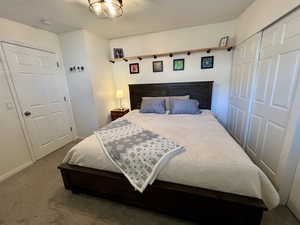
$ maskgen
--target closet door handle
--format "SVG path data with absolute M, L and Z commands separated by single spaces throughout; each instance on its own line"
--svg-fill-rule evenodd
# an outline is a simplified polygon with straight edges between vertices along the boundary
M 23 113 L 25 114 L 24 115 L 27 117 L 31 115 L 31 112 L 27 111 Z

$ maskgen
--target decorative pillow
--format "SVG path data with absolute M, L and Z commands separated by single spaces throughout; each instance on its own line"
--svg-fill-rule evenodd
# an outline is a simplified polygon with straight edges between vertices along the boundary
M 150 113 L 165 114 L 166 112 L 166 100 L 164 99 L 143 99 L 142 102 L 140 112 L 145 113 Z
M 142 97 L 142 101 L 145 100 L 165 100 L 165 103 L 166 105 L 169 100 L 169 97 L 165 96 L 161 96 L 159 97 Z
M 182 100 L 186 100 L 190 99 L 190 96 L 188 95 L 184 96 L 170 96 L 168 102 L 166 104 L 167 111 L 168 109 L 170 112 L 171 106 L 172 105 L 170 105 L 172 100 L 175 99 Z
M 144 100 L 145 99 L 163 99 L 165 100 L 166 110 L 169 111 L 170 111 L 170 100 L 173 99 L 188 99 L 191 97 L 188 95 L 184 96 L 168 96 L 152 97 L 145 97 L 141 98 Z
M 197 114 L 201 113 L 200 109 L 199 108 L 199 103 L 197 100 L 191 99 L 182 100 L 178 99 L 173 99 L 170 101 L 170 105 L 171 109 L 170 110 L 170 114 Z

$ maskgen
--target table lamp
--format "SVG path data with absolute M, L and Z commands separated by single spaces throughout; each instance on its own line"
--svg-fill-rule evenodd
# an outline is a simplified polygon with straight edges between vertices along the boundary
M 122 89 L 118 89 L 116 92 L 116 98 L 119 99 L 120 103 L 120 109 L 123 110 L 124 110 L 124 107 L 122 105 L 122 99 L 124 95 L 123 90 Z

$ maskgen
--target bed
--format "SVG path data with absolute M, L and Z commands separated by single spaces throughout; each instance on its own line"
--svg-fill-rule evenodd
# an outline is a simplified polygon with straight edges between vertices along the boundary
M 128 181 L 105 155 L 94 134 L 73 147 L 59 167 L 61 172 L 65 188 L 76 193 L 82 192 L 108 198 L 125 203 L 155 210 L 195 220 L 205 224 L 259 225 L 264 211 L 277 206 L 279 202 L 278 194 L 269 180 L 261 170 L 253 164 L 249 158 L 241 148 L 230 136 L 212 114 L 211 109 L 213 82 L 191 82 L 187 83 L 145 84 L 129 85 L 131 105 L 132 111 L 124 117 L 130 121 L 167 138 L 174 140 L 186 147 L 186 151 L 173 158 L 162 170 L 153 184 L 147 187 L 143 194 L 135 191 Z M 199 115 L 171 115 L 143 114 L 138 111 L 142 97 L 171 96 L 182 96 L 187 95 L 198 100 L 203 113 Z

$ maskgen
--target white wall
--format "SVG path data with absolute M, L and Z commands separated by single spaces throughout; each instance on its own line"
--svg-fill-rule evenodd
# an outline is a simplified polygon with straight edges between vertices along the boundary
M 286 14 L 295 8 L 300 5 L 300 0 L 257 0 L 241 14 L 237 20 L 237 27 L 236 34 L 237 44 L 245 40 L 256 33 L 262 30 Z
M 78 137 L 85 137 L 89 135 L 97 128 L 98 122 L 93 94 L 92 86 L 89 75 L 89 70 L 87 53 L 85 44 L 84 33 L 83 31 L 77 31 L 73 32 L 67 33 L 60 35 L 61 46 L 62 48 L 64 62 L 71 98 L 72 105 L 77 131 Z M 85 70 L 82 72 L 70 72 L 69 68 L 77 65 L 84 66 Z
M 126 97 L 123 104 L 129 107 L 129 101 L 128 84 L 139 83 L 183 82 L 194 81 L 206 81 L 211 80 L 215 81 L 213 97 L 213 111 L 225 126 L 227 119 L 228 94 L 230 74 L 231 70 L 232 52 L 222 51 L 217 52 L 211 52 L 209 55 L 215 55 L 215 65 L 214 69 L 202 70 L 200 66 L 201 56 L 206 56 L 209 54 L 203 53 L 197 53 L 190 56 L 184 55 L 175 56 L 174 58 L 185 58 L 185 71 L 173 71 L 173 59 L 169 57 L 157 58 L 156 60 L 164 60 L 164 72 L 160 73 L 152 73 L 152 62 L 154 59 L 145 59 L 141 61 L 119 62 L 113 65 L 115 84 L 116 88 L 125 90 Z M 193 27 L 162 32 L 111 40 L 111 48 L 123 48 L 126 57 L 133 56 L 185 50 L 218 46 L 220 38 L 227 35 L 233 37 L 234 33 L 235 21 L 229 22 Z M 129 63 L 140 62 L 140 74 L 134 75 L 129 75 Z
M 86 31 L 85 32 L 85 38 L 89 62 L 89 68 L 94 94 L 95 102 L 97 110 L 97 114 L 99 122 L 99 126 L 102 126 L 111 120 L 110 112 L 115 106 L 115 90 L 113 77 L 112 64 L 107 60 L 110 56 L 110 50 L 109 41 L 102 39 L 95 35 Z
M 1 62 L 0 63 L 0 144 L 0 181 L 11 175 L 32 163 L 30 152 L 25 139 L 14 101 L 7 82 L 7 75 Z M 52 51 L 57 53 L 59 58 L 61 59 L 61 54 L 59 42 L 57 35 L 49 32 L 44 31 L 18 23 L 1 18 L 0 19 L 0 40 L 23 44 L 24 45 Z M 0 61 L 4 62 L 2 55 L 0 55 Z M 62 68 L 62 73 L 64 72 Z
M 53 33 L 38 29 L 22 24 L 2 18 L 0 18 L 0 37 L 1 41 L 9 41 L 22 44 L 26 46 L 33 46 L 31 47 L 57 52 L 60 56 L 61 51 L 57 35 Z
M 112 65 L 108 62 L 109 54 L 109 42 L 98 37 L 84 30 L 80 30 L 78 31 L 62 34 L 61 33 L 60 37 L 64 60 L 71 96 L 72 104 L 78 136 L 82 138 L 89 136 L 98 128 L 108 122 L 110 118 L 110 110 L 115 107 L 115 99 L 113 98 L 114 90 L 112 71 Z M 84 72 L 70 72 L 69 68 L 75 65 L 85 66 Z

